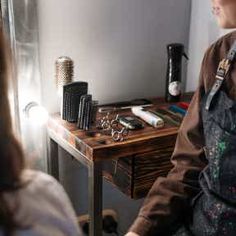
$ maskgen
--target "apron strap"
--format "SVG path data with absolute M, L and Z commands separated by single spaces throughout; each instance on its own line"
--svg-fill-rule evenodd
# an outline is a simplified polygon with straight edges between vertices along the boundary
M 229 70 L 233 63 L 231 63 L 235 60 L 236 56 L 236 39 L 227 55 L 227 57 L 220 61 L 217 71 L 216 76 L 216 80 L 209 94 L 208 95 L 205 107 L 206 110 L 209 110 L 211 103 L 214 97 L 219 90 L 224 81 Z

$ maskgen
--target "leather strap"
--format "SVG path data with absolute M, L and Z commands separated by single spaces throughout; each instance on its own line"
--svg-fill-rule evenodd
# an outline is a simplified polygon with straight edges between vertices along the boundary
M 225 79 L 227 74 L 233 63 L 236 57 L 236 40 L 235 40 L 229 52 L 228 53 L 226 58 L 220 61 L 217 71 L 216 76 L 216 80 L 209 94 L 208 95 L 205 107 L 206 110 L 209 110 L 210 108 L 211 103 L 214 97 L 217 93 L 221 87 Z

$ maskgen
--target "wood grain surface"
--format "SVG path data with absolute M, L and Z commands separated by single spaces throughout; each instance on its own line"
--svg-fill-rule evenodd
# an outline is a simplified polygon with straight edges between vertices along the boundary
M 94 124 L 89 131 L 80 130 L 76 127 L 76 123 L 69 123 L 61 119 L 59 113 L 50 116 L 48 124 L 48 129 L 56 135 L 60 139 L 64 140 L 74 148 L 87 157 L 91 161 L 98 161 L 105 160 L 104 165 L 104 177 L 126 194 L 132 198 L 139 198 L 144 196 L 150 188 L 157 177 L 166 175 L 172 166 L 170 161 L 170 157 L 173 151 L 175 142 L 179 127 L 168 122 L 161 128 L 155 128 L 144 122 L 144 129 L 130 131 L 128 136 L 123 142 L 117 142 L 113 141 L 111 136 L 110 131 L 101 130 Z M 158 108 L 167 108 L 170 104 L 165 103 L 163 98 L 150 99 L 155 105 L 145 109 L 147 110 L 154 110 Z M 188 93 L 182 99 L 182 101 L 189 101 L 193 93 Z M 121 115 L 131 115 L 131 110 L 125 110 L 118 113 Z M 112 112 L 109 117 L 115 117 L 118 112 Z M 101 117 L 105 114 L 97 114 L 97 122 Z

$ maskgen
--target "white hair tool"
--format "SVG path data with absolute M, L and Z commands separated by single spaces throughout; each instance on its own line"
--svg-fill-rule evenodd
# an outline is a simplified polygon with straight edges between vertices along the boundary
M 164 120 L 158 116 L 148 111 L 144 111 L 143 108 L 144 107 L 137 106 L 139 107 L 135 107 L 131 108 L 132 113 L 137 116 L 144 120 L 147 123 L 151 125 L 156 128 L 159 128 L 164 126 Z

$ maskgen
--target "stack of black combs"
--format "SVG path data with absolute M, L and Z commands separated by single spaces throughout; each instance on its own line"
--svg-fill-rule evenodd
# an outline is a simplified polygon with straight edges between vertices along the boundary
M 79 81 L 80 82 L 73 82 L 63 86 L 63 105 L 62 118 L 67 121 L 70 122 L 77 122 L 77 127 L 80 129 L 88 130 L 90 128 L 91 124 L 95 119 L 96 114 L 96 110 L 98 102 L 92 100 L 92 95 L 88 94 L 87 95 L 88 90 L 88 86 L 87 82 L 83 82 Z
M 80 101 L 78 117 L 77 127 L 80 129 L 83 129 L 88 130 L 91 123 L 92 105 L 92 96 L 89 94 L 81 96 Z

